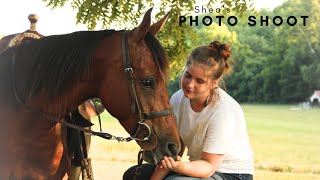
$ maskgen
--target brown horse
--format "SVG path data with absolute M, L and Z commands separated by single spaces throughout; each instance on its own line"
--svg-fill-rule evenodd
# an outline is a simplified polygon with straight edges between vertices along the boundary
M 142 148 L 153 153 L 153 157 L 144 159 L 148 162 L 158 163 L 165 155 L 176 156 L 180 148 L 180 143 L 173 116 L 170 110 L 170 105 L 165 82 L 168 68 L 168 63 L 165 52 L 155 37 L 168 17 L 166 16 L 150 27 L 150 19 L 151 9 L 145 15 L 141 24 L 132 31 L 109 31 L 79 32 L 63 35 L 45 37 L 39 40 L 32 40 L 6 50 L 0 56 L 0 114 L 2 119 L 0 129 L 0 140 L 4 145 L 0 150 L 0 179 L 62 179 L 70 169 L 70 160 L 65 148 L 65 135 L 60 120 L 86 100 L 95 97 L 100 97 L 103 104 L 112 116 L 117 118 L 122 125 L 126 129 Z M 54 116 L 56 120 L 52 120 Z
M 71 169 L 69 179 L 79 179 L 81 172 L 83 179 L 92 179 L 93 174 L 88 174 L 88 171 L 92 173 L 91 166 L 91 162 L 88 156 L 89 148 L 90 150 L 91 135 L 72 128 L 67 128 L 67 137 L 66 146 L 68 150 L 68 154 L 71 159 Z M 103 112 L 105 108 L 101 105 L 101 101 L 96 98 L 94 99 L 90 99 L 79 105 L 77 109 L 69 113 L 69 114 L 63 119 L 69 123 L 75 124 L 87 130 L 91 130 L 91 126 L 94 125 L 90 123 L 92 117 L 99 116 L 99 121 L 101 124 L 99 115 Z M 38 16 L 34 14 L 29 14 L 28 18 L 30 22 L 30 29 L 27 30 L 21 33 L 17 33 L 8 35 L 0 39 L 0 53 L 11 47 L 32 39 L 39 39 L 45 36 L 41 34 L 36 31 L 36 25 L 38 20 Z M 95 103 L 92 102 L 99 102 Z

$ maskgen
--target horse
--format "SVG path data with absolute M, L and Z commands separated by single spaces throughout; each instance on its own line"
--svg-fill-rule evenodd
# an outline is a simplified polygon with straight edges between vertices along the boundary
M 2 125 L 0 129 L 0 141 L 8 144 L 0 149 L 0 179 L 61 179 L 69 175 L 70 169 L 70 161 L 65 145 L 66 138 L 64 128 L 65 123 L 61 119 L 89 98 L 99 97 L 110 114 L 115 117 L 141 148 L 153 156 L 144 156 L 144 161 L 158 164 L 164 155 L 176 157 L 180 149 L 180 143 L 174 117 L 171 111 L 168 94 L 166 86 L 169 64 L 165 51 L 155 36 L 160 31 L 168 17 L 168 14 L 151 26 L 151 8 L 145 14 L 140 25 L 132 30 L 121 30 L 83 31 L 62 35 L 47 36 L 37 40 L 31 40 L 9 48 L 0 54 L 0 85 L 0 112 Z
M 70 128 L 67 128 L 67 137 L 66 146 L 68 150 L 68 155 L 71 159 L 71 164 L 70 179 L 79 179 L 82 173 L 82 179 L 93 179 L 91 160 L 88 156 L 91 141 L 91 137 L 90 135 L 78 130 Z M 100 131 L 102 131 L 100 119 L 100 115 L 105 109 L 101 104 L 99 98 L 93 98 L 95 99 L 90 99 L 78 106 L 78 108 L 68 114 L 64 119 L 66 121 L 70 123 L 76 124 L 81 127 L 87 130 L 91 130 L 92 123 L 91 122 L 91 118 L 98 116 L 100 125 Z M 22 33 L 17 33 L 8 35 L 3 37 L 0 41 L 0 53 L 11 47 L 32 39 L 39 39 L 45 36 L 41 34 L 36 30 L 36 25 L 39 17 L 35 14 L 31 14 L 27 17 L 30 22 L 30 28 Z M 87 169 L 90 170 L 91 174 L 88 174 Z

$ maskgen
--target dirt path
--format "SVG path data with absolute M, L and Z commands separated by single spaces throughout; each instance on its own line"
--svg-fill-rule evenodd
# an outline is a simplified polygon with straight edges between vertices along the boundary
M 124 172 L 129 168 L 137 163 L 137 155 L 140 149 L 138 145 L 134 141 L 128 142 L 122 142 L 120 143 L 116 141 L 112 140 L 112 141 L 93 136 L 91 141 L 91 145 L 89 153 L 89 158 L 90 156 L 92 164 L 94 179 L 97 180 L 121 180 Z M 107 132 L 117 136 L 127 137 L 128 135 L 120 125 L 117 125 L 117 127 L 107 128 L 105 130 Z M 96 126 L 92 128 L 98 130 Z

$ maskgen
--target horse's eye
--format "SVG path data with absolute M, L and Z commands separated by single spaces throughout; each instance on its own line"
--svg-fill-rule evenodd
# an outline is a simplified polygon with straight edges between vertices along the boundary
M 149 88 L 153 88 L 154 86 L 154 80 L 152 79 L 145 79 L 141 81 L 143 82 L 142 83 L 143 87 Z

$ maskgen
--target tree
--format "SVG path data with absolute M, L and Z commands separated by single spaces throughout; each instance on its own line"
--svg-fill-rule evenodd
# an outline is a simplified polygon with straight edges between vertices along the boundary
M 272 11 L 261 11 L 258 16 L 269 17 L 269 26 L 261 26 L 249 27 L 246 23 L 240 22 L 235 26 L 228 26 L 228 30 L 236 35 L 236 43 L 232 43 L 232 54 L 236 62 L 234 72 L 230 77 L 226 79 L 228 93 L 229 93 L 236 99 L 241 102 L 274 103 L 280 103 L 301 102 L 315 90 L 320 88 L 320 78 L 318 77 L 320 73 L 319 48 L 320 38 L 318 33 L 320 28 L 319 21 L 319 1 L 314 0 L 310 1 L 294 0 L 287 0 L 285 3 Z M 300 21 L 297 25 L 293 26 L 286 25 L 286 22 L 280 26 L 272 25 L 271 19 L 275 16 L 279 16 L 285 19 L 291 16 L 299 17 L 303 15 L 309 17 L 305 26 Z M 213 37 L 219 37 L 217 34 Z
M 320 41 L 319 28 L 320 30 L 319 19 L 320 13 L 318 10 L 320 7 L 320 2 L 317 0 L 306 1 L 298 0 L 288 0 L 281 6 L 274 10 L 274 14 L 280 14 L 284 17 L 288 17 L 294 14 L 302 14 L 308 16 L 307 23 L 305 26 L 300 23 L 298 25 L 290 27 L 286 26 L 282 26 L 275 29 L 278 35 L 277 44 L 282 44 L 283 48 L 279 46 L 282 51 L 278 51 L 282 54 L 282 61 L 280 65 L 282 70 L 280 74 L 280 81 L 279 81 L 281 88 L 280 96 L 289 99 L 302 100 L 309 96 L 314 90 L 320 88 L 320 80 L 319 76 L 320 72 L 320 54 L 319 50 L 320 46 Z
M 187 25 L 179 26 L 179 16 L 190 16 L 194 11 L 196 0 L 191 0 L 187 1 L 183 0 L 163 0 L 159 1 L 147 0 L 70 0 L 41 0 L 47 3 L 47 6 L 54 8 L 62 7 L 70 3 L 73 9 L 78 11 L 76 18 L 78 23 L 87 24 L 88 29 L 92 30 L 96 28 L 98 22 L 102 22 L 102 26 L 105 28 L 113 28 L 116 26 L 122 29 L 127 28 L 131 28 L 137 25 L 139 20 L 149 7 L 156 7 L 156 18 L 160 18 L 170 10 L 171 14 L 169 19 L 163 31 L 159 34 L 159 38 L 162 44 L 167 51 L 171 61 L 171 68 L 173 75 L 180 71 L 180 65 L 182 60 L 186 58 L 189 47 L 186 40 L 187 39 L 196 40 L 196 35 L 191 26 Z M 210 0 L 205 8 L 214 8 L 214 4 L 221 3 L 220 5 L 221 13 L 214 13 L 213 16 L 225 14 L 227 9 L 241 16 L 247 10 L 252 8 L 251 0 L 247 1 L 239 0 Z
M 287 103 L 292 102 L 301 102 L 307 97 L 316 89 L 320 88 L 320 80 L 319 41 L 320 37 L 318 32 L 320 27 L 319 23 L 319 1 L 288 0 L 282 5 L 275 9 L 271 12 L 267 11 L 260 12 L 260 15 L 270 17 L 279 16 L 285 19 L 291 16 L 299 17 L 304 15 L 309 17 L 305 26 L 300 22 L 294 26 L 290 26 L 285 23 L 280 26 L 271 25 L 267 26 L 255 26 L 254 28 L 240 25 L 230 29 L 236 31 L 238 37 L 239 45 L 233 46 L 236 62 L 237 62 L 234 74 L 229 80 L 229 89 L 234 97 L 240 101 L 249 102 L 283 102 Z

